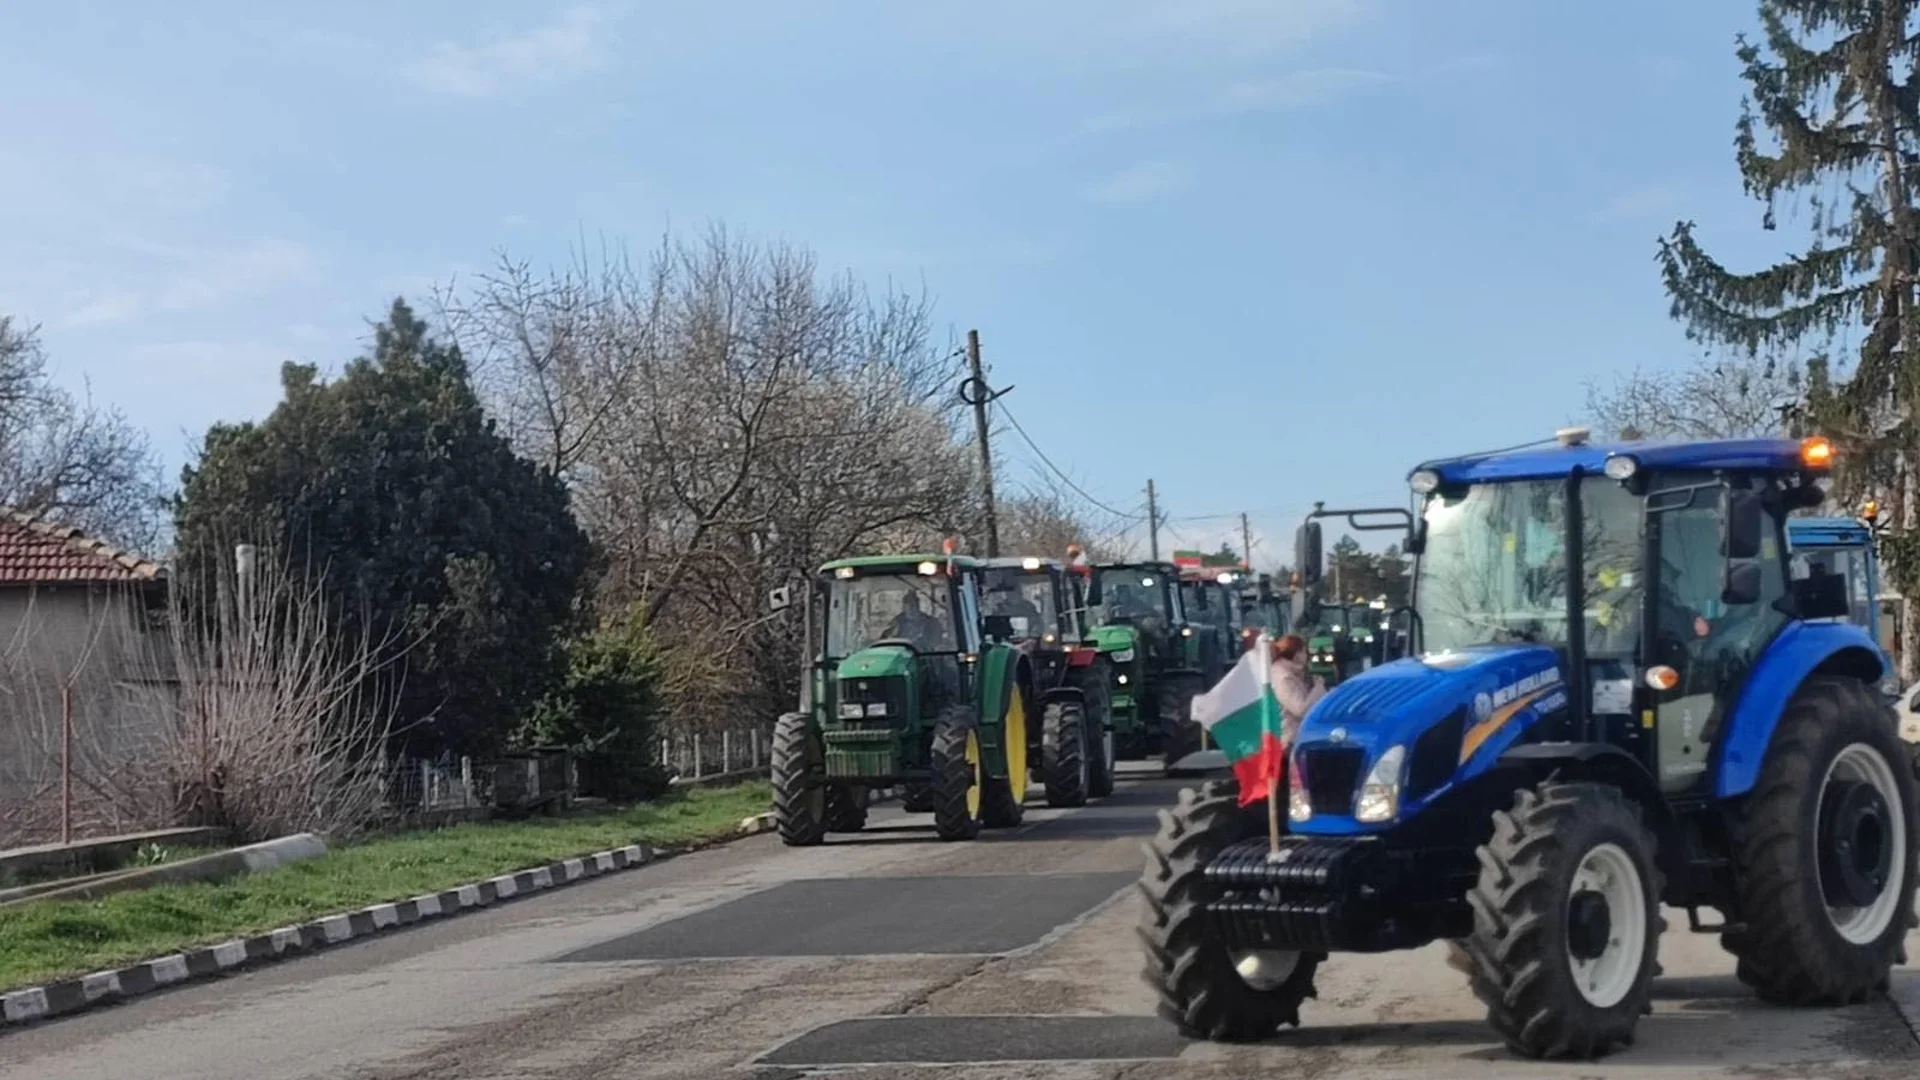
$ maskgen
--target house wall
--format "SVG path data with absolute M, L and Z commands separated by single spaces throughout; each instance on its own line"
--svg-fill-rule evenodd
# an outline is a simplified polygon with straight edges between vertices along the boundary
M 151 597 L 164 606 L 164 593 L 154 594 L 155 587 L 60 586 L 0 587 L 0 848 L 46 839 L 49 828 L 57 832 L 60 813 L 62 764 L 62 687 L 71 684 L 75 819 L 89 833 L 127 824 L 128 805 L 107 793 L 142 778 L 142 763 L 150 765 L 176 712 L 177 692 L 164 630 L 151 625 L 145 610 Z

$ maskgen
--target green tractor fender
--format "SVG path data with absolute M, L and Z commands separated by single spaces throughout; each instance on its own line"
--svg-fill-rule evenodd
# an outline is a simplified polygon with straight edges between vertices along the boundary
M 979 657 L 976 679 L 976 710 L 982 753 L 982 769 L 991 777 L 1002 780 L 1008 776 L 1009 744 L 1007 724 L 1016 706 L 1016 692 L 1020 695 L 1017 705 L 1020 710 L 1018 725 L 1029 730 L 1036 719 L 1026 714 L 1036 707 L 1030 660 L 1011 645 L 996 644 L 985 647 Z M 1016 735 L 1020 745 L 1012 756 L 1018 761 L 1024 761 L 1028 733 L 1024 729 Z

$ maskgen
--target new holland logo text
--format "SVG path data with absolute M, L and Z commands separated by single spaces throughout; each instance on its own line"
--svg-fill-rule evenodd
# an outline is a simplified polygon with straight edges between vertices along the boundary
M 1560 683 L 1561 677 L 1557 668 L 1550 668 L 1527 676 L 1492 692 L 1476 694 L 1474 701 L 1476 719 L 1484 721 L 1495 711 L 1536 691 L 1555 686 Z

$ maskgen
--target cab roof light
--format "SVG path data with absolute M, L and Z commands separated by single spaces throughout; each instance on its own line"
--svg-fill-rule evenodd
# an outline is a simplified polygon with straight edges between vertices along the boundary
M 1025 557 L 1022 561 L 1022 569 L 1031 571 L 1041 569 L 1041 560 L 1036 557 Z
M 930 561 L 925 561 L 918 564 L 917 571 L 920 575 L 927 576 L 932 576 L 937 574 L 940 568 L 937 563 Z
M 1800 454 L 1803 465 L 1810 469 L 1827 469 L 1832 465 L 1834 451 L 1830 440 L 1823 436 L 1813 436 L 1802 441 Z
M 1608 478 L 1618 481 L 1625 481 L 1633 477 L 1638 472 L 1639 462 L 1635 457 L 1629 454 L 1616 454 L 1608 457 L 1603 465 L 1603 472 Z
M 850 566 L 843 566 L 835 569 L 835 577 L 842 580 L 854 578 L 855 574 L 855 568 Z
M 1409 478 L 1409 486 L 1415 494 L 1424 495 L 1431 494 L 1440 487 L 1440 476 L 1436 471 L 1429 469 L 1421 469 L 1413 472 Z

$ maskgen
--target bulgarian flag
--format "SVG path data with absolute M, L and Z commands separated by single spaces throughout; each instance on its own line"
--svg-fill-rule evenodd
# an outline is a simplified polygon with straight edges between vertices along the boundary
M 1262 633 L 1253 648 L 1243 652 L 1236 666 L 1210 690 L 1192 701 L 1192 715 L 1227 758 L 1238 781 L 1242 807 L 1267 797 L 1282 774 L 1283 760 L 1281 710 L 1271 682 L 1271 659 L 1269 637 Z

